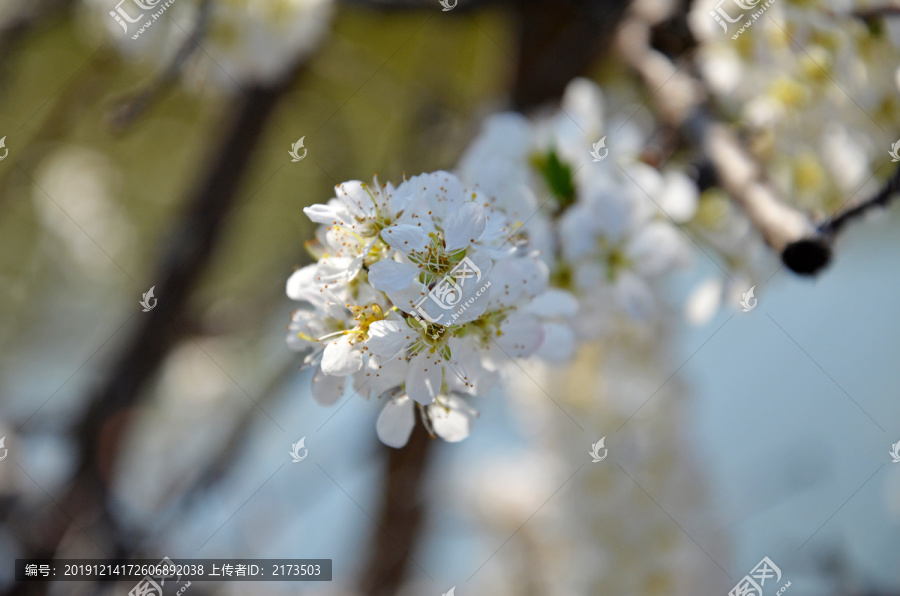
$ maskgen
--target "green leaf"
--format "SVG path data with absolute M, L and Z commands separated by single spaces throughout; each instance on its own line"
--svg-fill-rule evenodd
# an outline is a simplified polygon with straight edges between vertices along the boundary
M 559 212 L 563 211 L 575 202 L 576 191 L 573 180 L 573 175 L 571 167 L 560 160 L 555 150 L 551 149 L 546 155 L 535 155 L 532 159 L 532 165 L 540 172 L 557 203 Z

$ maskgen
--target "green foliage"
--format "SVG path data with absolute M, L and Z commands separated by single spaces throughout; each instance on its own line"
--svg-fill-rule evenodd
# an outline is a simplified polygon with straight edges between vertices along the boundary
M 560 160 L 555 150 L 551 150 L 546 154 L 532 156 L 532 163 L 536 170 L 541 174 L 557 203 L 559 211 L 563 211 L 574 203 L 576 198 L 576 190 L 574 185 L 572 169 L 569 165 Z

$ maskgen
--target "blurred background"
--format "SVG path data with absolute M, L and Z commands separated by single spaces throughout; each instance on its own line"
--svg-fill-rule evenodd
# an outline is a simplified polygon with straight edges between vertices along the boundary
M 311 262 L 303 247 L 315 232 L 301 208 L 332 198 L 335 183 L 378 175 L 383 181 L 454 166 L 489 114 L 510 108 L 532 114 L 555 104 L 573 76 L 588 76 L 609 92 L 611 108 L 649 118 L 654 91 L 640 86 L 614 46 L 614 32 L 629 18 L 651 23 L 651 46 L 689 71 L 700 43 L 690 29 L 691 2 L 461 2 L 450 11 L 435 2 L 220 2 L 238 15 L 205 29 L 209 1 L 179 0 L 138 40 L 120 37 L 113 2 L 44 0 L 0 6 L 0 133 L 9 152 L 0 165 L 0 426 L 8 455 L 0 464 L 0 592 L 7 594 L 127 594 L 130 583 L 14 583 L 15 558 L 331 558 L 335 577 L 331 583 L 193 583 L 190 594 L 423 594 L 610 595 L 726 594 L 766 555 L 779 566 L 791 594 L 900 595 L 900 470 L 888 453 L 900 437 L 896 328 L 900 328 L 897 215 L 888 211 L 850 228 L 838 242 L 835 263 L 816 278 L 800 278 L 780 265 L 776 252 L 756 258 L 744 290 L 755 283 L 759 307 L 744 313 L 736 301 L 706 305 L 702 287 L 738 261 L 698 245 L 693 269 L 666 282 L 669 317 L 583 347 L 566 369 L 530 361 L 507 372 L 507 385 L 477 399 L 480 418 L 470 439 L 453 444 L 429 438 L 419 426 L 406 449 L 392 450 L 379 443 L 373 425 L 382 405 L 356 397 L 322 409 L 309 396 L 310 373 L 283 341 L 292 308 L 283 287 L 292 270 Z M 830 213 L 850 197 L 800 156 L 803 168 L 790 184 L 808 184 L 790 199 L 813 213 Z M 256 3 L 277 16 L 292 3 L 311 13 L 274 51 L 261 42 Z M 722 193 L 705 180 L 703 159 L 686 159 L 709 207 Z M 877 188 L 889 170 L 867 164 L 852 188 Z M 876 118 L 882 133 L 898 130 L 892 98 Z M 886 163 L 887 136 L 858 150 Z M 603 436 L 610 457 L 594 464 L 587 452 Z M 897 55 L 863 48 L 864 60 L 897 63 Z M 291 464 L 290 447 L 303 437 L 310 456 Z M 738 131 L 744 123 L 724 99 L 719 109 Z M 144 313 L 139 300 L 153 286 L 159 307 Z M 288 153 L 302 136 L 307 157 L 294 163 Z M 666 146 L 672 131 L 659 127 L 653 144 Z M 240 38 L 233 55 L 216 46 Z M 684 149 L 655 152 L 675 159 Z

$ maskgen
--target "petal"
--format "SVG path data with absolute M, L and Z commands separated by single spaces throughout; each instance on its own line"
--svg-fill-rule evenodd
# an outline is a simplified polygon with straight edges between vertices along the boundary
M 638 273 L 644 276 L 656 276 L 667 272 L 684 260 L 686 250 L 681 231 L 666 222 L 652 222 L 642 228 L 634 238 L 627 244 L 626 251 L 629 258 L 635 263 L 635 267 Z
M 662 194 L 657 202 L 665 214 L 680 224 L 685 223 L 691 219 L 696 213 L 698 197 L 698 189 L 695 183 L 684 173 L 676 171 L 669 171 L 664 174 L 665 186 Z
M 368 192 L 366 183 L 354 180 L 342 183 L 335 187 L 335 193 L 337 198 L 352 214 L 363 218 L 372 216 L 375 212 L 374 203 Z
M 549 289 L 538 296 L 527 306 L 527 311 L 540 317 L 573 317 L 577 314 L 578 308 L 578 301 L 572 294 L 567 291 L 558 289 Z
M 303 208 L 304 212 L 310 220 L 316 223 L 330 226 L 339 223 L 344 219 L 342 211 L 346 211 L 340 205 L 333 201 L 329 201 L 326 205 L 320 204 L 316 204 Z
M 410 263 L 403 263 L 388 259 L 384 259 L 372 265 L 369 269 L 368 279 L 375 288 L 386 292 L 401 291 L 409 287 L 418 275 L 420 271 L 418 267 Z
M 448 342 L 452 355 L 447 368 L 453 370 L 454 374 L 448 376 L 448 385 L 460 391 L 474 395 L 483 395 L 499 381 L 500 368 L 496 364 L 506 365 L 506 357 L 501 355 L 502 360 L 494 361 L 486 357 L 479 340 L 469 337 L 449 337 Z M 462 372 L 461 378 L 456 371 Z
M 324 350 L 321 366 L 323 372 L 328 375 L 337 376 L 345 376 L 353 373 L 359 370 L 362 366 L 362 352 L 351 343 L 352 336 L 348 335 L 343 335 L 338 338 L 329 341 Z
M 463 201 L 463 191 L 461 183 L 455 175 L 444 171 L 437 171 L 432 173 L 422 174 L 409 179 L 408 184 L 415 196 L 414 203 L 411 208 L 418 213 L 427 213 L 431 211 L 439 219 L 443 219 L 447 214 L 452 212 Z
M 626 271 L 620 274 L 615 287 L 616 296 L 619 303 L 633 318 L 642 321 L 650 320 L 656 306 L 656 302 L 651 289 L 643 279 L 633 273 Z
M 366 343 L 373 354 L 387 358 L 392 358 L 415 339 L 415 332 L 404 323 L 396 321 L 382 320 L 370 324 L 368 331 L 368 339 Z
M 469 436 L 478 412 L 467 404 L 462 398 L 454 395 L 440 397 L 433 403 L 426 407 L 429 420 L 435 433 L 443 439 L 449 442 L 460 442 Z
M 291 322 L 288 326 L 287 343 L 290 349 L 297 351 L 305 351 L 317 345 L 313 338 L 318 337 L 321 326 L 321 321 L 313 311 L 300 309 L 292 313 Z
M 289 298 L 295 300 L 307 300 L 306 296 L 313 290 L 317 266 L 315 264 L 304 267 L 293 272 L 287 281 L 286 286 L 286 293 Z
M 603 128 L 605 102 L 601 88 L 594 82 L 586 78 L 579 77 L 571 80 L 566 87 L 562 100 L 564 115 L 560 115 L 560 121 L 569 126 L 575 125 L 582 136 L 586 135 L 591 136 L 602 134 Z
M 394 448 L 400 448 L 406 445 L 408 441 L 415 424 L 413 401 L 407 395 L 388 401 L 382 410 L 376 422 L 376 432 L 382 443 Z
M 518 257 L 502 260 L 502 266 L 495 267 L 490 274 L 492 310 L 519 304 L 522 299 L 530 300 L 545 291 L 547 287 L 549 278 L 549 271 L 545 263 L 536 258 L 526 257 Z
M 530 314 L 519 312 L 513 312 L 502 322 L 500 335 L 495 340 L 500 347 L 512 358 L 524 358 L 532 355 L 540 346 L 544 339 L 544 330 L 537 318 Z
M 408 364 L 406 358 L 383 358 L 376 356 L 371 356 L 368 360 L 364 374 L 354 375 L 354 385 L 357 391 L 368 398 L 379 397 L 391 390 L 402 386 L 406 379 Z
M 361 265 L 362 261 L 359 256 L 355 258 L 347 257 L 323 257 L 316 265 L 315 282 L 320 285 L 325 285 L 348 281 L 352 273 L 354 275 Z
M 574 332 L 568 325 L 560 323 L 552 323 L 544 323 L 544 340 L 535 355 L 546 361 L 554 363 L 563 363 L 569 361 L 574 354 L 576 346 L 576 340 Z
M 604 236 L 609 243 L 616 244 L 633 225 L 638 215 L 638 203 L 619 187 L 602 186 L 588 196 L 588 207 L 585 211 L 590 213 L 589 217 L 588 228 L 591 232 L 591 242 L 596 242 L 596 234 Z M 628 188 L 639 193 L 641 189 L 635 189 L 632 183 Z M 641 194 L 640 198 L 645 201 L 647 200 L 645 195 Z
M 392 304 L 404 312 L 411 313 L 415 311 L 417 306 L 428 294 L 428 289 L 425 285 L 418 281 L 414 281 L 410 286 L 398 291 L 385 291 Z
M 407 394 L 417 402 L 426 405 L 434 401 L 441 389 L 443 368 L 440 355 L 432 354 L 426 349 L 410 358 L 406 382 Z
M 462 298 L 456 306 L 454 310 L 449 311 L 449 318 L 444 320 L 442 324 L 449 325 L 460 325 L 478 319 L 487 309 L 491 302 L 490 301 L 491 282 L 483 280 L 479 285 L 471 284 L 467 284 L 463 289 Z
M 474 202 L 467 202 L 457 209 L 450 213 L 444 222 L 444 228 L 445 250 L 449 253 L 455 253 L 480 239 L 485 230 L 487 222 L 483 208 Z
M 420 252 L 426 249 L 430 243 L 430 239 L 426 230 L 419 226 L 407 224 L 398 224 L 384 229 L 381 233 L 382 239 L 392 247 L 404 253 L 408 254 L 414 251 Z
M 317 370 L 312 381 L 311 392 L 314 399 L 320 406 L 330 406 L 337 402 L 343 395 L 346 381 L 346 377 L 338 377 L 325 374 L 320 370 Z
M 569 260 L 574 260 L 590 254 L 595 250 L 596 244 L 597 227 L 588 205 L 576 203 L 560 217 L 560 242 L 565 257 Z
M 706 280 L 693 289 L 685 302 L 684 313 L 688 322 L 697 326 L 702 326 L 709 322 L 721 307 L 724 289 L 722 280 L 716 276 Z

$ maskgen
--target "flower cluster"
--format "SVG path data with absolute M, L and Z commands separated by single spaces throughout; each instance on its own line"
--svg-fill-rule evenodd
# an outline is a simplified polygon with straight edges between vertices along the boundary
M 505 206 L 519 205 L 517 216 L 525 218 L 520 231 L 539 246 L 555 287 L 573 293 L 578 299 L 552 330 L 557 336 L 568 335 L 567 327 L 583 339 L 594 339 L 610 332 L 619 321 L 646 322 L 662 311 L 658 285 L 666 273 L 689 262 L 690 240 L 679 227 L 693 218 L 697 204 L 697 186 L 685 174 L 675 170 L 661 172 L 640 159 L 647 140 L 639 124 L 630 118 L 613 117 L 608 124 L 604 118 L 604 96 L 595 83 L 578 78 L 569 85 L 558 112 L 534 123 L 513 112 L 492 117 L 462 160 L 459 173 L 464 180 Z M 602 139 L 606 145 L 591 154 L 592 147 Z
M 749 148 L 783 198 L 807 210 L 825 215 L 840 207 L 867 182 L 873 185 L 861 191 L 866 194 L 878 186 L 871 176 L 887 158 L 898 131 L 883 128 L 882 123 L 896 121 L 900 110 L 897 67 L 900 32 L 896 18 L 866 20 L 852 11 L 881 4 L 856 1 L 796 2 L 777 0 L 765 8 L 764 18 L 751 18 L 765 3 L 696 1 L 689 16 L 690 27 L 701 42 L 696 58 L 700 73 L 722 112 L 736 123 Z M 732 39 L 736 29 L 743 26 L 747 30 L 736 39 Z M 737 23 L 719 17 L 718 8 Z
M 603 116 L 603 97 L 596 84 L 578 79 L 570 85 L 558 114 L 532 121 L 514 113 L 494 116 L 463 157 L 456 174 L 437 172 L 405 180 L 399 185 L 352 181 L 337 186 L 335 198 L 304 210 L 320 227 L 310 249 L 317 262 L 295 272 L 287 282 L 287 296 L 309 305 L 294 312 L 287 341 L 292 348 L 306 352 L 305 362 L 314 367 L 312 394 L 321 405 L 334 404 L 350 386 L 363 396 L 387 398 L 376 427 L 382 442 L 397 447 L 405 444 L 414 426 L 416 404 L 428 431 L 452 442 L 466 438 L 477 413 L 465 398 L 486 393 L 509 360 L 535 356 L 551 362 L 565 363 L 573 356 L 579 340 L 595 339 L 615 330 L 617 323 L 646 324 L 664 310 L 661 284 L 667 272 L 688 262 L 690 240 L 680 227 L 694 217 L 698 190 L 686 174 L 656 169 L 641 158 L 646 139 L 638 123 L 620 117 L 607 126 Z M 602 159 L 595 142 L 608 138 L 610 159 Z
M 316 241 L 307 246 L 317 262 L 296 271 L 287 282 L 287 296 L 307 304 L 293 313 L 287 341 L 292 348 L 306 353 L 304 362 L 313 367 L 312 394 L 320 404 L 329 405 L 340 399 L 348 385 L 363 396 L 388 398 L 377 423 L 377 434 L 384 443 L 398 448 L 406 443 L 414 425 L 416 404 L 428 430 L 450 442 L 466 438 L 477 413 L 463 398 L 487 392 L 505 361 L 531 356 L 544 344 L 546 315 L 533 307 L 535 299 L 547 301 L 548 269 L 533 250 L 510 236 L 511 229 L 505 212 L 479 192 L 465 189 L 455 175 L 437 171 L 405 180 L 399 185 L 353 181 L 337 185 L 334 199 L 304 209 L 308 217 L 319 225 Z

